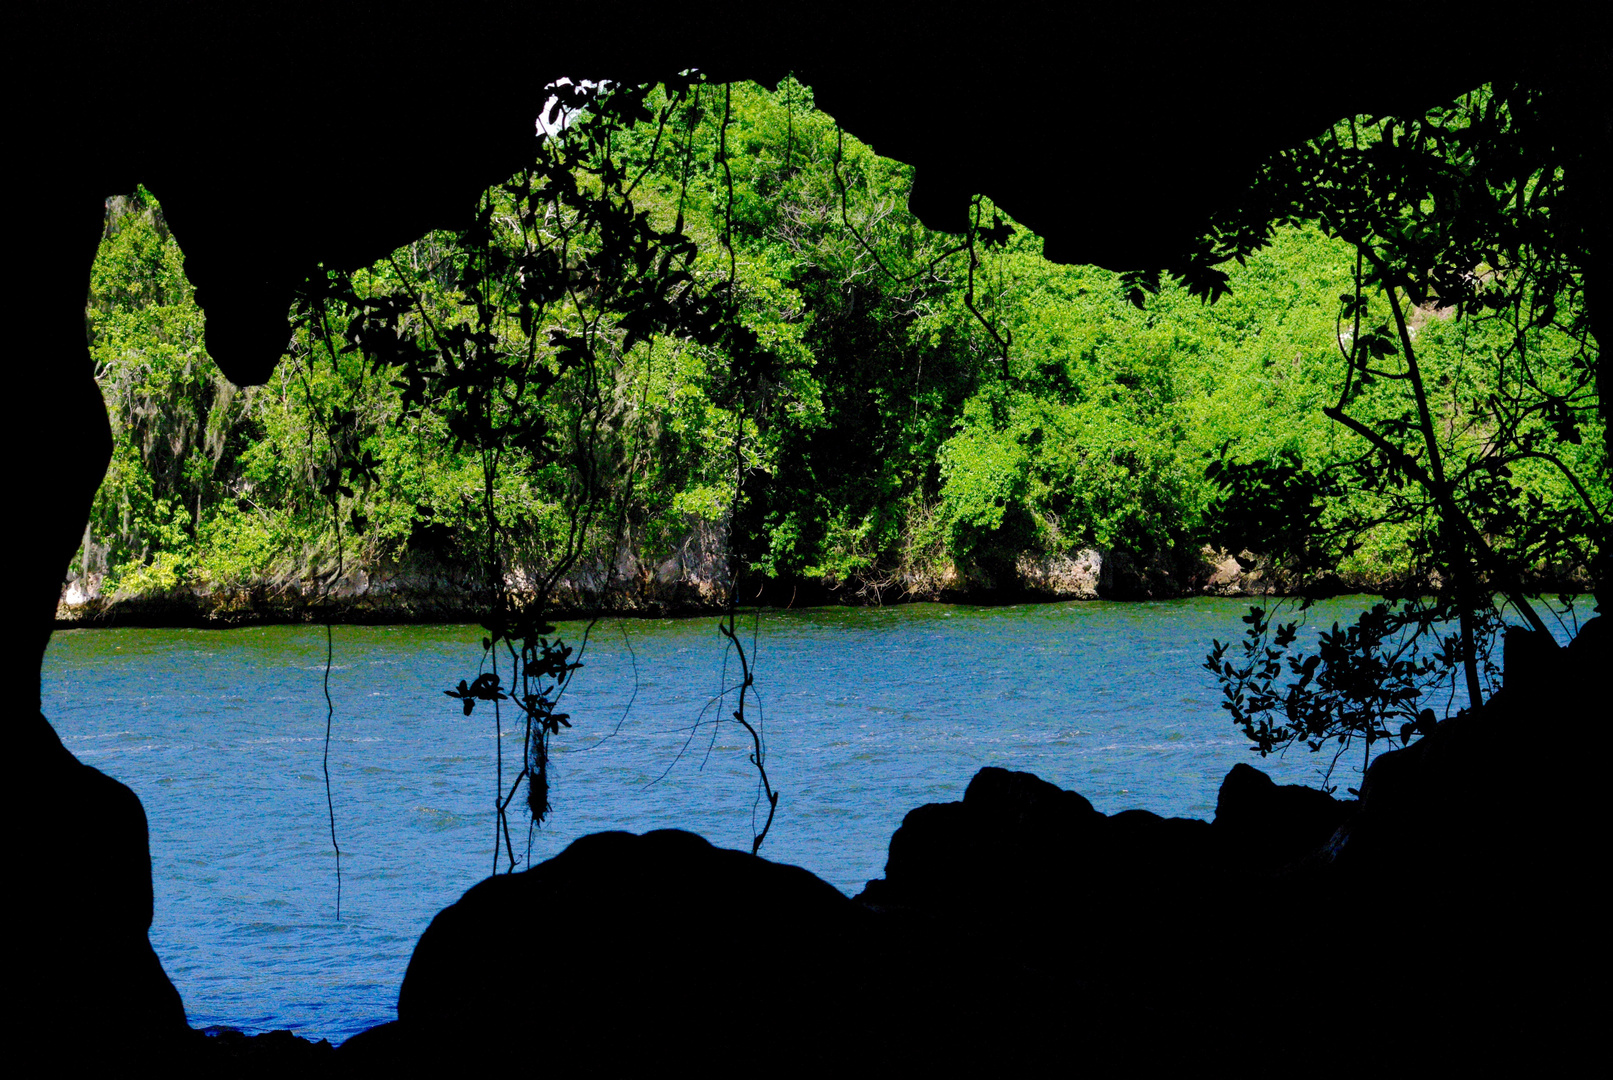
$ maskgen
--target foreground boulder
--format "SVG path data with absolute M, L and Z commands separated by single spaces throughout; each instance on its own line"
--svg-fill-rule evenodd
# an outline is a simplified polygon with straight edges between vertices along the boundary
M 1212 828 L 1218 854 L 1228 868 L 1260 875 L 1279 875 L 1320 850 L 1353 815 L 1356 803 L 1339 801 L 1323 791 L 1299 785 L 1276 785 L 1266 773 L 1241 762 L 1228 773 L 1219 791 Z
M 399 1021 L 435 1041 L 472 1037 L 512 1009 L 531 1017 L 545 1063 L 559 1059 L 590 1070 L 620 1073 L 692 1038 L 698 1038 L 715 1064 L 741 1064 L 777 1040 L 781 1030 L 829 1031 L 863 990 L 854 965 L 873 945 L 866 914 L 831 886 L 803 870 L 715 847 L 693 834 L 665 829 L 642 836 L 612 832 L 586 837 L 532 871 L 485 880 L 433 920 L 410 963 L 399 997 Z M 827 1048 L 821 1043 L 801 1050 L 815 1058 Z
M 1363 781 L 1359 810 L 1296 876 L 1324 910 L 1361 928 L 1363 944 L 1357 991 L 1381 993 L 1392 981 L 1405 1020 L 1469 1047 L 1475 1058 L 1521 1055 L 1536 1069 L 1556 1058 L 1567 1064 L 1600 1024 L 1600 978 L 1606 961 L 1605 904 L 1598 839 L 1607 821 L 1604 768 L 1609 749 L 1607 677 L 1613 669 L 1613 638 L 1604 617 L 1587 622 L 1567 649 L 1531 649 L 1526 663 L 1509 663 L 1505 686 L 1480 709 L 1442 722 L 1415 744 L 1378 756 Z
M 790 1045 L 790 1061 L 833 1068 L 870 1016 L 869 958 L 878 951 L 869 913 L 805 870 L 714 847 L 694 834 L 666 829 L 639 836 L 618 832 L 588 836 L 531 870 L 484 880 L 434 919 L 415 950 L 399 996 L 399 1023 L 351 1041 L 342 1054 L 360 1065 L 428 1060 L 532 1063 L 564 1073 L 640 1074 L 673 1059 L 696 1060 L 704 1070 L 731 1074 L 774 1060 L 774 1047 Z
M 18 843 L 7 953 L 8 1028 L 48 1048 L 55 1064 L 68 1074 L 115 1065 L 125 1070 L 169 1061 L 182 1054 L 190 1035 L 181 999 L 147 939 L 153 916 L 153 892 L 146 816 L 140 801 L 127 786 L 80 762 L 68 751 L 42 715 L 35 713 L 24 721 L 19 759 L 27 763 L 8 787 Z
M 481 1065 L 526 1064 L 565 1075 L 638 1075 L 690 1067 L 706 1075 L 796 1075 L 948 1074 L 1008 1063 L 1025 1070 L 1055 1059 L 1083 1032 L 1102 1036 L 1083 1053 L 1097 1061 L 1122 1044 L 1110 1036 L 1117 1020 L 1109 1004 L 994 954 L 969 948 L 955 925 L 914 926 L 855 902 L 805 870 L 718 848 L 687 832 L 664 830 L 645 834 L 607 833 L 586 837 L 531 870 L 486 880 L 436 917 L 419 942 L 399 996 L 399 1021 L 349 1039 L 338 1054 L 351 1073 L 372 1075 Z
M 1561 891 L 1566 903 L 1591 869 L 1583 848 L 1605 814 L 1603 765 L 1609 746 L 1607 677 L 1613 666 L 1613 638 L 1605 618 L 1589 620 L 1568 648 L 1543 650 L 1533 644 L 1519 649 L 1515 632 L 1508 633 L 1508 667 L 1504 687 L 1481 708 L 1439 723 L 1427 736 L 1405 748 L 1381 754 L 1373 762 L 1362 785 L 1360 811 L 1328 846 L 1324 861 L 1344 879 L 1369 890 L 1392 882 L 1465 909 L 1492 908 L 1498 912 L 1538 902 L 1544 891 Z
M 909 812 L 892 839 L 884 879 L 872 881 L 858 899 L 904 920 L 954 923 L 958 937 L 971 950 L 1002 952 L 1030 970 L 1117 990 L 1120 982 L 1154 983 L 1160 963 L 1215 937 L 1204 925 L 1221 905 L 1213 904 L 1222 876 L 1209 823 L 1132 810 L 1106 817 L 1084 798 L 1027 773 L 986 767 L 973 778 L 960 802 L 926 805 Z

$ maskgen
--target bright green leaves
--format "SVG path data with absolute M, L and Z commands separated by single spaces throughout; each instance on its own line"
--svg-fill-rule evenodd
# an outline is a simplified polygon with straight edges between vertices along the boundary
M 495 188 L 474 220 L 475 259 L 459 234 L 433 233 L 349 279 L 326 326 L 308 322 L 268 386 L 238 393 L 220 383 L 201 349 L 201 321 L 156 204 L 143 194 L 123 203 L 95 270 L 89 327 L 119 446 L 91 531 L 113 565 L 141 566 L 170 551 L 168 576 L 205 583 L 302 574 L 331 561 L 329 498 L 360 562 L 421 552 L 453 561 L 486 549 L 481 451 L 499 445 L 492 494 L 499 515 L 540 559 L 563 543 L 576 389 L 593 370 L 609 407 L 599 477 L 631 460 L 637 479 L 608 496 L 647 555 L 730 513 L 735 388 L 753 395 L 742 433 L 748 519 L 759 532 L 746 557 L 768 574 L 882 580 L 968 561 L 987 549 L 1049 551 L 1090 544 L 1142 552 L 1231 537 L 1205 528 L 1217 492 L 1204 467 L 1294 463 L 1349 483 L 1348 495 L 1325 499 L 1317 528 L 1339 540 L 1325 556 L 1358 579 L 1405 577 L 1436 534 L 1432 516 L 1394 504 L 1408 477 L 1394 461 L 1364 459 L 1354 436 L 1321 416 L 1341 399 L 1341 345 L 1361 354 L 1344 407 L 1371 427 L 1407 434 L 1414 420 L 1393 313 L 1380 296 L 1356 301 L 1352 248 L 1300 219 L 1403 248 L 1420 267 L 1479 251 L 1473 236 L 1427 222 L 1426 210 L 1481 194 L 1471 178 L 1417 164 L 1436 152 L 1481 155 L 1506 145 L 1512 121 L 1492 107 L 1474 124 L 1448 113 L 1385 137 L 1362 129 L 1273 161 L 1251 192 L 1251 211 L 1216 222 L 1210 274 L 1149 278 L 1047 263 L 1039 239 L 983 203 L 975 247 L 975 306 L 1012 346 L 1007 357 L 963 302 L 970 254 L 908 213 L 911 171 L 841 134 L 797 81 L 772 90 L 735 84 L 725 132 L 723 89 L 697 85 L 598 98 L 571 92 L 609 130 L 609 155 L 548 165 Z M 1478 314 L 1411 309 L 1418 358 L 1462 496 L 1487 535 L 1508 537 L 1525 521 L 1553 520 L 1517 558 L 1573 562 L 1610 498 L 1592 382 L 1596 349 L 1547 323 L 1576 324 L 1574 289 L 1524 311 L 1521 333 L 1498 316 L 1496 262 L 1524 233 L 1496 233 L 1473 282 Z M 1540 231 L 1564 196 L 1559 177 L 1529 172 L 1517 229 Z M 1510 409 L 1514 451 L 1497 467 L 1484 463 L 1498 403 Z M 1375 210 L 1365 202 L 1393 188 L 1418 195 Z M 1456 287 L 1419 269 L 1421 296 Z M 1371 153 L 1373 177 L 1312 172 L 1353 168 Z M 351 412 L 351 436 L 330 437 L 339 410 Z

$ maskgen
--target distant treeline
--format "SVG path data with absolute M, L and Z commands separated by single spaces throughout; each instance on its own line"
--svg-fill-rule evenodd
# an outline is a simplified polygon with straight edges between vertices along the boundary
M 1341 380 L 1339 300 L 1354 288 L 1351 249 L 1310 229 L 1287 228 L 1247 264 L 1229 266 L 1231 294 L 1208 305 L 1169 285 L 1138 307 L 1118 273 L 1045 261 L 1040 240 L 982 201 L 973 244 L 924 228 L 907 209 L 912 170 L 874 154 L 813 108 L 810 89 L 788 79 L 775 91 L 735 85 L 727 111 L 694 97 L 669 126 L 641 122 L 611 150 L 628 170 L 643 170 L 632 200 L 660 221 L 682 220 L 710 280 L 728 275 L 730 235 L 741 316 L 774 358 L 763 406 L 746 435 L 745 559 L 772 579 L 825 582 L 846 590 L 1004 575 L 1020 560 L 1093 549 L 1145 557 L 1219 543 L 1212 462 L 1281 462 L 1318 473 L 1358 452 L 1356 437 L 1322 417 Z M 305 586 L 332 576 L 339 552 L 346 571 L 431 559 L 436 565 L 473 564 L 482 539 L 482 460 L 456 448 L 443 408 L 404 410 L 404 389 L 303 311 L 290 350 L 267 385 L 238 389 L 224 380 L 203 349 L 203 320 L 157 200 L 143 190 L 110 201 L 85 319 L 98 379 L 111 417 L 116 447 L 76 568 L 76 597 L 227 593 L 267 582 Z M 633 430 L 635 483 L 621 495 L 629 543 L 652 566 L 690 532 L 728 521 L 732 496 L 732 415 L 720 404 L 727 363 L 718 350 L 679 340 L 650 340 L 623 352 L 613 392 Z M 1413 318 L 1426 381 L 1455 453 L 1485 436 L 1470 403 L 1484 399 L 1504 327 L 1427 308 Z M 1395 581 L 1425 520 L 1380 520 L 1363 489 L 1327 500 L 1323 525 L 1375 521 L 1338 552 L 1333 569 L 1357 580 Z M 455 236 L 430 234 L 353 279 L 357 289 L 420 292 L 423 306 L 449 311 L 466 300 L 443 286 Z M 537 537 L 564 528 L 557 494 L 565 478 L 512 467 L 499 473 L 501 513 Z M 1601 506 L 1609 500 L 1601 436 L 1568 439 L 1543 416 L 1538 444 L 1589 482 Z M 333 438 L 358 448 L 371 464 L 365 484 L 333 487 L 324 466 Z M 1517 480 L 1545 508 L 1575 500 L 1561 471 L 1545 464 Z M 253 230 L 275 228 L 270 204 L 240 224 L 242 282 L 252 280 Z M 1542 340 L 1531 355 L 1541 372 L 1583 363 L 1572 344 Z M 1356 394 L 1354 412 L 1372 417 L 1374 387 Z M 1384 417 L 1400 407 L 1384 387 Z

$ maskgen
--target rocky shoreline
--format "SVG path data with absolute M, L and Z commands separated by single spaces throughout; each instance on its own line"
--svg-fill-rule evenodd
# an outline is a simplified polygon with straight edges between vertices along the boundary
M 949 566 L 936 573 L 895 577 L 887 580 L 842 582 L 820 579 L 771 579 L 745 583 L 745 603 L 779 607 L 935 602 L 990 605 L 1010 603 L 1104 600 L 1135 601 L 1201 596 L 1246 597 L 1380 593 L 1396 583 L 1372 576 L 1327 574 L 1307 579 L 1248 551 L 1234 554 L 1205 547 L 1143 556 L 1089 548 L 1060 554 L 1021 554 L 1010 567 Z M 340 624 L 477 623 L 490 605 L 489 592 L 471 569 L 422 558 L 351 570 L 338 580 L 263 580 L 233 587 L 181 587 L 163 592 L 103 595 L 95 577 L 70 580 L 63 588 L 54 623 L 57 629 L 121 626 L 218 628 L 331 621 Z M 664 558 L 651 561 L 624 549 L 612 567 L 589 565 L 564 578 L 555 589 L 555 617 L 617 616 L 674 617 L 714 613 L 726 605 L 730 582 L 721 530 L 691 534 Z M 507 587 L 519 593 L 526 582 L 512 575 Z M 1576 591 L 1581 584 L 1569 576 L 1562 584 Z

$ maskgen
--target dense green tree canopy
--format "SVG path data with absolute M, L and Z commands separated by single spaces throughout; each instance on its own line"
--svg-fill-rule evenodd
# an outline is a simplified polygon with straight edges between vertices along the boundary
M 1045 261 L 1037 238 L 977 200 L 973 239 L 927 231 L 906 208 L 912 171 L 872 154 L 813 108 L 810 89 L 788 79 L 777 88 L 693 86 L 673 104 L 659 89 L 644 98 L 644 119 L 614 131 L 609 156 L 628 178 L 633 215 L 694 245 L 678 257 L 693 288 L 720 295 L 732 264 L 738 315 L 764 360 L 745 412 L 744 556 L 767 575 L 824 579 L 853 591 L 924 586 L 957 571 L 1002 580 L 1018 555 L 1094 547 L 1145 554 L 1208 542 L 1238 543 L 1215 514 L 1220 488 L 1204 475 L 1212 462 L 1297 462 L 1318 474 L 1361 458 L 1362 440 L 1322 414 L 1337 402 L 1342 378 L 1340 301 L 1357 283 L 1350 212 L 1308 190 L 1284 195 L 1296 208 L 1222 231 L 1215 304 L 1201 302 L 1202 273 L 1135 303 L 1138 278 Z M 310 582 L 334 571 L 337 525 L 344 526 L 349 567 L 417 557 L 473 559 L 483 530 L 476 448 L 453 441 L 453 399 L 427 402 L 342 343 L 345 327 L 302 316 L 291 351 L 267 386 L 236 392 L 209 366 L 179 255 L 155 201 L 143 193 L 112 204 L 91 298 L 90 332 L 119 447 L 90 529 L 87 568 L 105 568 L 107 594 L 188 586 L 225 595 L 254 581 Z M 675 330 L 637 334 L 618 322 L 608 369 L 607 472 L 631 460 L 634 483 L 608 485 L 605 523 L 625 516 L 633 545 L 654 553 L 699 520 L 725 521 L 732 498 L 731 358 L 722 341 Z M 1562 516 L 1584 535 L 1590 516 L 1572 507 L 1608 506 L 1603 441 L 1587 384 L 1585 338 L 1528 325 L 1532 377 L 1560 403 L 1528 414 L 1529 446 L 1559 458 L 1510 461 L 1511 481 L 1536 516 Z M 1404 295 L 1426 384 L 1446 415 L 1451 455 L 1484 434 L 1471 404 L 1496 391 L 1496 357 L 1515 349 L 1519 328 L 1476 300 L 1445 304 L 1431 283 Z M 1381 482 L 1353 482 L 1319 511 L 1337 541 L 1318 558 L 1365 581 L 1416 577 L 1417 538 L 1438 531 L 1428 507 L 1396 506 Z M 456 262 L 464 237 L 438 232 L 350 279 L 355 297 L 397 297 L 404 335 L 424 314 L 470 311 Z M 501 459 L 496 490 L 503 518 L 519 525 L 539 563 L 563 534 L 564 469 L 528 466 L 517 446 Z M 1363 379 L 1350 390 L 1351 411 L 1369 425 L 1398 423 L 1405 406 L 1392 381 Z M 1559 321 L 1573 313 L 1573 276 L 1557 275 Z M 333 487 L 328 472 L 337 459 L 368 465 Z M 1444 268 L 1475 243 L 1454 238 L 1433 262 Z M 564 431 L 564 394 L 545 404 L 553 431 Z M 1441 113 L 1434 144 L 1466 145 Z M 513 196 L 495 190 L 487 206 L 497 219 Z M 1388 316 L 1367 297 L 1367 330 Z M 1339 135 L 1329 132 L 1313 152 L 1326 158 Z M 541 332 L 507 331 L 547 349 Z M 332 515 L 320 490 L 336 491 L 340 511 Z

